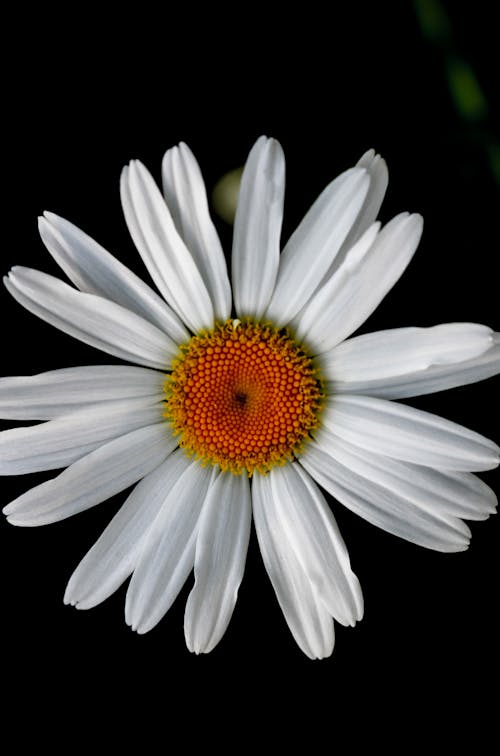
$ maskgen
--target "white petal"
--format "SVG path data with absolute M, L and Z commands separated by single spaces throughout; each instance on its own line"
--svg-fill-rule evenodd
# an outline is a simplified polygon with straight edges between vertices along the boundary
M 195 583 L 187 602 L 184 623 L 186 643 L 190 651 L 197 653 L 208 653 L 217 645 L 227 628 L 235 606 L 239 587 L 243 577 L 251 526 L 251 508 L 250 485 L 247 477 L 221 473 L 210 489 L 201 514 L 198 532 L 194 567 Z
M 367 170 L 370 182 L 367 195 L 355 221 L 323 279 L 323 284 L 341 266 L 350 250 L 376 220 L 385 195 L 388 184 L 388 172 L 386 162 L 372 149 L 365 152 L 356 165 Z M 297 321 L 300 316 L 300 312 L 296 317 Z M 321 283 L 318 288 L 321 288 Z
M 456 365 L 463 361 L 477 358 L 493 345 L 493 332 L 486 326 L 468 323 L 450 323 L 427 328 L 399 328 L 366 334 L 352 338 L 338 345 L 322 355 L 321 362 L 322 368 L 330 380 L 346 382 L 368 382 L 383 379 L 392 379 L 426 370 L 433 365 Z
M 165 423 L 158 424 L 135 430 L 106 443 L 74 463 L 54 479 L 45 482 L 28 491 L 6 506 L 3 511 L 11 524 L 23 526 L 38 526 L 58 521 L 90 508 L 113 496 L 139 480 L 160 464 L 177 445 L 177 441 L 173 437 Z
M 301 649 L 309 658 L 323 658 L 332 654 L 334 643 L 334 633 L 333 622 L 324 605 L 317 595 L 303 569 L 284 531 L 272 490 L 269 477 L 258 474 L 252 478 L 252 497 L 255 527 L 264 564 L 274 589 L 285 618 L 294 638 Z
M 150 173 L 139 161 L 132 161 L 129 166 L 123 169 L 121 179 L 121 196 L 123 209 L 129 230 L 139 252 L 151 276 L 165 299 L 189 328 L 195 332 L 213 326 L 214 314 L 208 291 L 193 258 L 178 233 L 166 204 Z
M 444 552 L 464 551 L 468 546 L 471 530 L 458 518 L 437 514 L 419 506 L 384 486 L 354 471 L 355 464 L 347 466 L 348 457 L 342 455 L 342 462 L 321 450 L 315 442 L 310 442 L 299 461 L 314 479 L 333 496 L 348 508 L 371 523 L 395 535 L 422 546 Z M 336 447 L 335 455 L 341 456 Z
M 11 429 L 0 433 L 0 475 L 14 475 L 66 467 L 108 441 L 136 429 L 162 421 L 163 404 L 151 406 L 144 398 L 119 402 L 113 402 L 108 405 L 92 405 L 38 425 Z
M 173 340 L 180 344 L 188 338 L 188 333 L 175 314 L 158 295 L 137 276 L 90 237 L 70 222 L 52 213 L 46 212 L 39 219 L 39 232 L 48 250 L 75 286 L 84 292 L 97 295 L 114 302 L 139 315 L 162 330 Z
M 369 185 L 368 172 L 362 168 L 352 168 L 339 176 L 326 188 L 313 205 L 287 243 L 281 255 L 276 287 L 265 315 L 277 326 L 286 324 L 296 315 L 316 289 L 328 270 L 353 224 L 365 199 Z
M 193 462 L 180 477 L 168 493 L 161 509 L 146 537 L 141 555 L 128 588 L 126 602 L 126 622 L 139 633 L 145 633 L 154 627 L 168 610 L 178 594 L 194 565 L 196 537 L 199 517 L 215 468 L 203 467 L 197 462 Z
M 190 464 L 189 460 L 182 449 L 172 454 L 161 464 L 144 478 L 135 488 L 94 545 L 79 564 L 70 579 L 64 597 L 65 603 L 71 603 L 81 609 L 88 609 L 97 605 L 108 597 L 129 577 L 139 560 L 143 547 L 145 538 L 171 489 Z
M 409 263 L 418 245 L 422 231 L 422 216 L 403 213 L 390 221 L 380 232 L 370 246 L 376 226 L 371 226 L 349 252 L 341 265 L 305 306 L 297 320 L 297 337 L 306 340 L 313 354 L 330 350 L 357 329 L 375 309 L 399 278 Z
M 343 273 L 338 272 L 319 287 L 292 321 L 292 324 L 297 340 L 308 340 L 308 349 L 316 352 L 320 351 L 323 334 L 320 330 L 319 323 L 327 330 L 329 326 L 329 321 L 325 314 L 331 310 L 334 298 L 342 296 L 342 287 L 350 272 L 360 268 L 376 240 L 380 230 L 380 223 L 376 222 L 369 228 L 349 251 L 347 258 L 341 266 Z
M 297 464 L 290 464 L 283 467 L 275 467 L 269 474 L 273 499 L 275 501 L 276 513 L 302 567 L 329 613 L 337 620 L 345 625 L 353 625 L 363 617 L 363 598 L 358 579 L 351 569 L 347 550 L 333 515 L 321 493 L 308 474 Z
M 462 426 L 427 412 L 381 399 L 346 394 L 337 395 L 329 400 L 322 415 L 322 421 L 328 430 L 356 446 L 405 461 L 426 466 L 461 471 L 490 470 L 498 465 L 500 449 L 494 442 L 477 433 Z
M 339 252 L 338 259 L 342 259 L 345 254 L 350 248 L 377 219 L 388 185 L 388 172 L 385 160 L 372 149 L 365 152 L 358 162 L 357 166 L 364 168 L 368 171 L 370 182 L 369 189 L 362 207 L 354 223 Z
M 436 514 L 474 520 L 484 520 L 496 511 L 497 501 L 495 494 L 483 481 L 473 474 L 440 470 L 404 462 L 354 446 L 323 428 L 316 435 L 317 446 L 355 472 L 372 481 L 389 489 L 402 498 L 421 508 L 426 509 Z
M 399 399 L 436 392 L 486 379 L 500 373 L 500 334 L 496 333 L 492 337 L 492 346 L 477 356 L 456 363 L 444 364 L 431 364 L 426 369 L 401 375 L 388 376 L 382 379 L 334 380 L 335 372 L 334 362 L 330 363 L 331 370 L 327 375 L 332 378 L 331 386 L 334 391 L 341 393 L 356 393 L 389 399 Z
M 126 399 L 149 398 L 152 403 L 161 401 L 163 397 L 163 384 L 166 377 L 160 372 L 140 367 L 113 365 L 95 365 L 53 370 L 38 375 L 0 378 L 0 417 L 7 419 L 28 420 L 47 420 L 82 408 L 87 405 Z
M 239 193 L 234 228 L 232 259 L 232 276 L 235 307 L 238 316 L 249 316 L 260 318 L 268 305 L 275 285 L 280 256 L 280 238 L 282 222 L 285 185 L 285 159 L 281 146 L 276 140 L 261 137 L 255 144 L 250 153 L 244 169 Z
M 134 313 L 110 301 L 94 295 L 80 292 L 56 278 L 36 270 L 15 266 L 3 281 L 13 297 L 23 306 L 38 317 L 81 341 L 122 359 L 150 367 L 165 369 L 178 351 L 177 345 L 155 326 Z
M 231 291 L 224 254 L 216 229 L 210 217 L 205 187 L 199 166 L 192 152 L 186 144 L 180 143 L 178 147 L 174 147 L 166 152 L 163 160 L 162 169 L 164 195 L 177 230 L 194 259 L 210 295 L 216 319 L 224 321 L 231 316 Z

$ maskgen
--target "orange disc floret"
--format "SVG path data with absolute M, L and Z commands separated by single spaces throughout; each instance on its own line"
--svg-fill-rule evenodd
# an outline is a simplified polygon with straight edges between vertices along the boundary
M 202 461 L 219 465 L 222 470 L 252 475 L 255 470 L 265 473 L 274 465 L 284 464 L 300 451 L 311 430 L 317 426 L 323 397 L 321 380 L 317 369 L 303 347 L 295 342 L 286 329 L 276 329 L 270 325 L 249 321 L 228 320 L 194 337 L 180 348 L 180 355 L 165 383 L 166 403 L 165 416 L 180 437 L 179 445 Z

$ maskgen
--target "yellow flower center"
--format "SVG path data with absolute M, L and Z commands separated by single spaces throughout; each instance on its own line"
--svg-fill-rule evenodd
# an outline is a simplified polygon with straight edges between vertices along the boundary
M 229 320 L 218 324 L 211 330 L 195 336 L 186 344 L 180 347 L 180 355 L 165 383 L 166 403 L 165 416 L 180 437 L 180 446 L 203 462 L 219 465 L 222 470 L 251 475 L 256 470 L 265 474 L 272 466 L 283 464 L 299 453 L 311 430 L 317 426 L 323 397 L 319 373 L 302 346 L 294 341 L 286 329 L 277 330 L 270 325 L 248 321 Z

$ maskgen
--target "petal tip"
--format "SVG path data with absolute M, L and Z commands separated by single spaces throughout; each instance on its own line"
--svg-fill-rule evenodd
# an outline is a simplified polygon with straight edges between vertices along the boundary
M 408 219 L 408 221 L 421 231 L 423 229 L 424 221 L 423 215 L 417 212 L 418 213 L 410 213 Z
M 41 216 L 39 216 L 39 219 L 44 219 L 49 223 L 55 224 L 58 221 L 63 219 L 55 213 L 48 211 L 44 210 Z
M 33 525 L 34 523 L 26 521 L 21 520 L 14 514 L 11 515 L 7 516 L 7 522 L 11 525 L 19 527 L 28 527 Z

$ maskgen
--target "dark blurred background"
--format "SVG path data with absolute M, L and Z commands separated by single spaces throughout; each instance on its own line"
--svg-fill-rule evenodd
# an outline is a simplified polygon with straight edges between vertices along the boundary
M 159 181 L 163 151 L 183 139 L 199 159 L 209 191 L 224 172 L 242 165 L 254 140 L 263 133 L 281 140 L 287 159 L 287 191 L 283 237 L 284 241 L 323 187 L 373 146 L 389 164 L 390 184 L 381 215 L 383 222 L 402 210 L 420 211 L 425 217 L 424 236 L 413 263 L 363 330 L 454 321 L 484 322 L 500 331 L 497 278 L 500 183 L 498 116 L 498 58 L 491 4 L 425 1 L 342 6 L 285 11 L 277 18 L 260 6 L 154 13 L 143 8 L 111 18 L 75 9 L 66 18 L 47 10 L 29 20 L 29 37 L 19 17 L 10 26 L 17 51 L 9 56 L 4 85 L 4 216 L 3 271 L 18 263 L 59 274 L 37 235 L 36 216 L 47 208 L 76 223 L 141 275 L 145 273 L 122 219 L 118 188 L 120 169 L 131 157 L 143 160 Z M 253 539 L 238 604 L 225 638 L 210 656 L 196 659 L 185 650 L 181 623 L 188 586 L 165 619 L 145 637 L 135 636 L 123 622 L 124 588 L 92 612 L 78 612 L 61 604 L 64 589 L 71 572 L 124 499 L 124 495 L 74 518 L 39 529 L 17 529 L 1 523 L 5 649 L 18 661 L 14 680 L 39 693 L 48 679 L 56 679 L 61 691 L 75 684 L 74 677 L 102 692 L 117 683 L 144 688 L 151 675 L 165 683 L 164 696 L 207 695 L 216 679 L 227 691 L 257 682 L 271 696 L 290 686 L 298 700 L 319 686 L 352 702 L 387 690 L 390 702 L 423 684 L 435 699 L 460 690 L 468 707 L 497 663 L 498 620 L 491 607 L 498 590 L 497 561 L 499 531 L 496 519 L 473 525 L 470 551 L 446 556 L 421 549 L 377 530 L 331 501 L 365 595 L 366 617 L 354 630 L 338 628 L 336 649 L 331 660 L 312 663 L 302 656 L 283 621 Z M 114 362 L 112 358 L 74 341 L 23 311 L 4 290 L 0 295 L 3 319 L 3 373 L 23 375 L 71 365 Z M 411 402 L 498 439 L 498 382 L 490 381 Z M 44 475 L 2 480 L 2 504 L 44 479 Z M 230 251 L 231 226 L 216 220 L 225 248 Z M 483 478 L 498 491 L 499 475 L 489 472 Z M 429 717 L 436 709 L 428 700 L 421 704 Z

